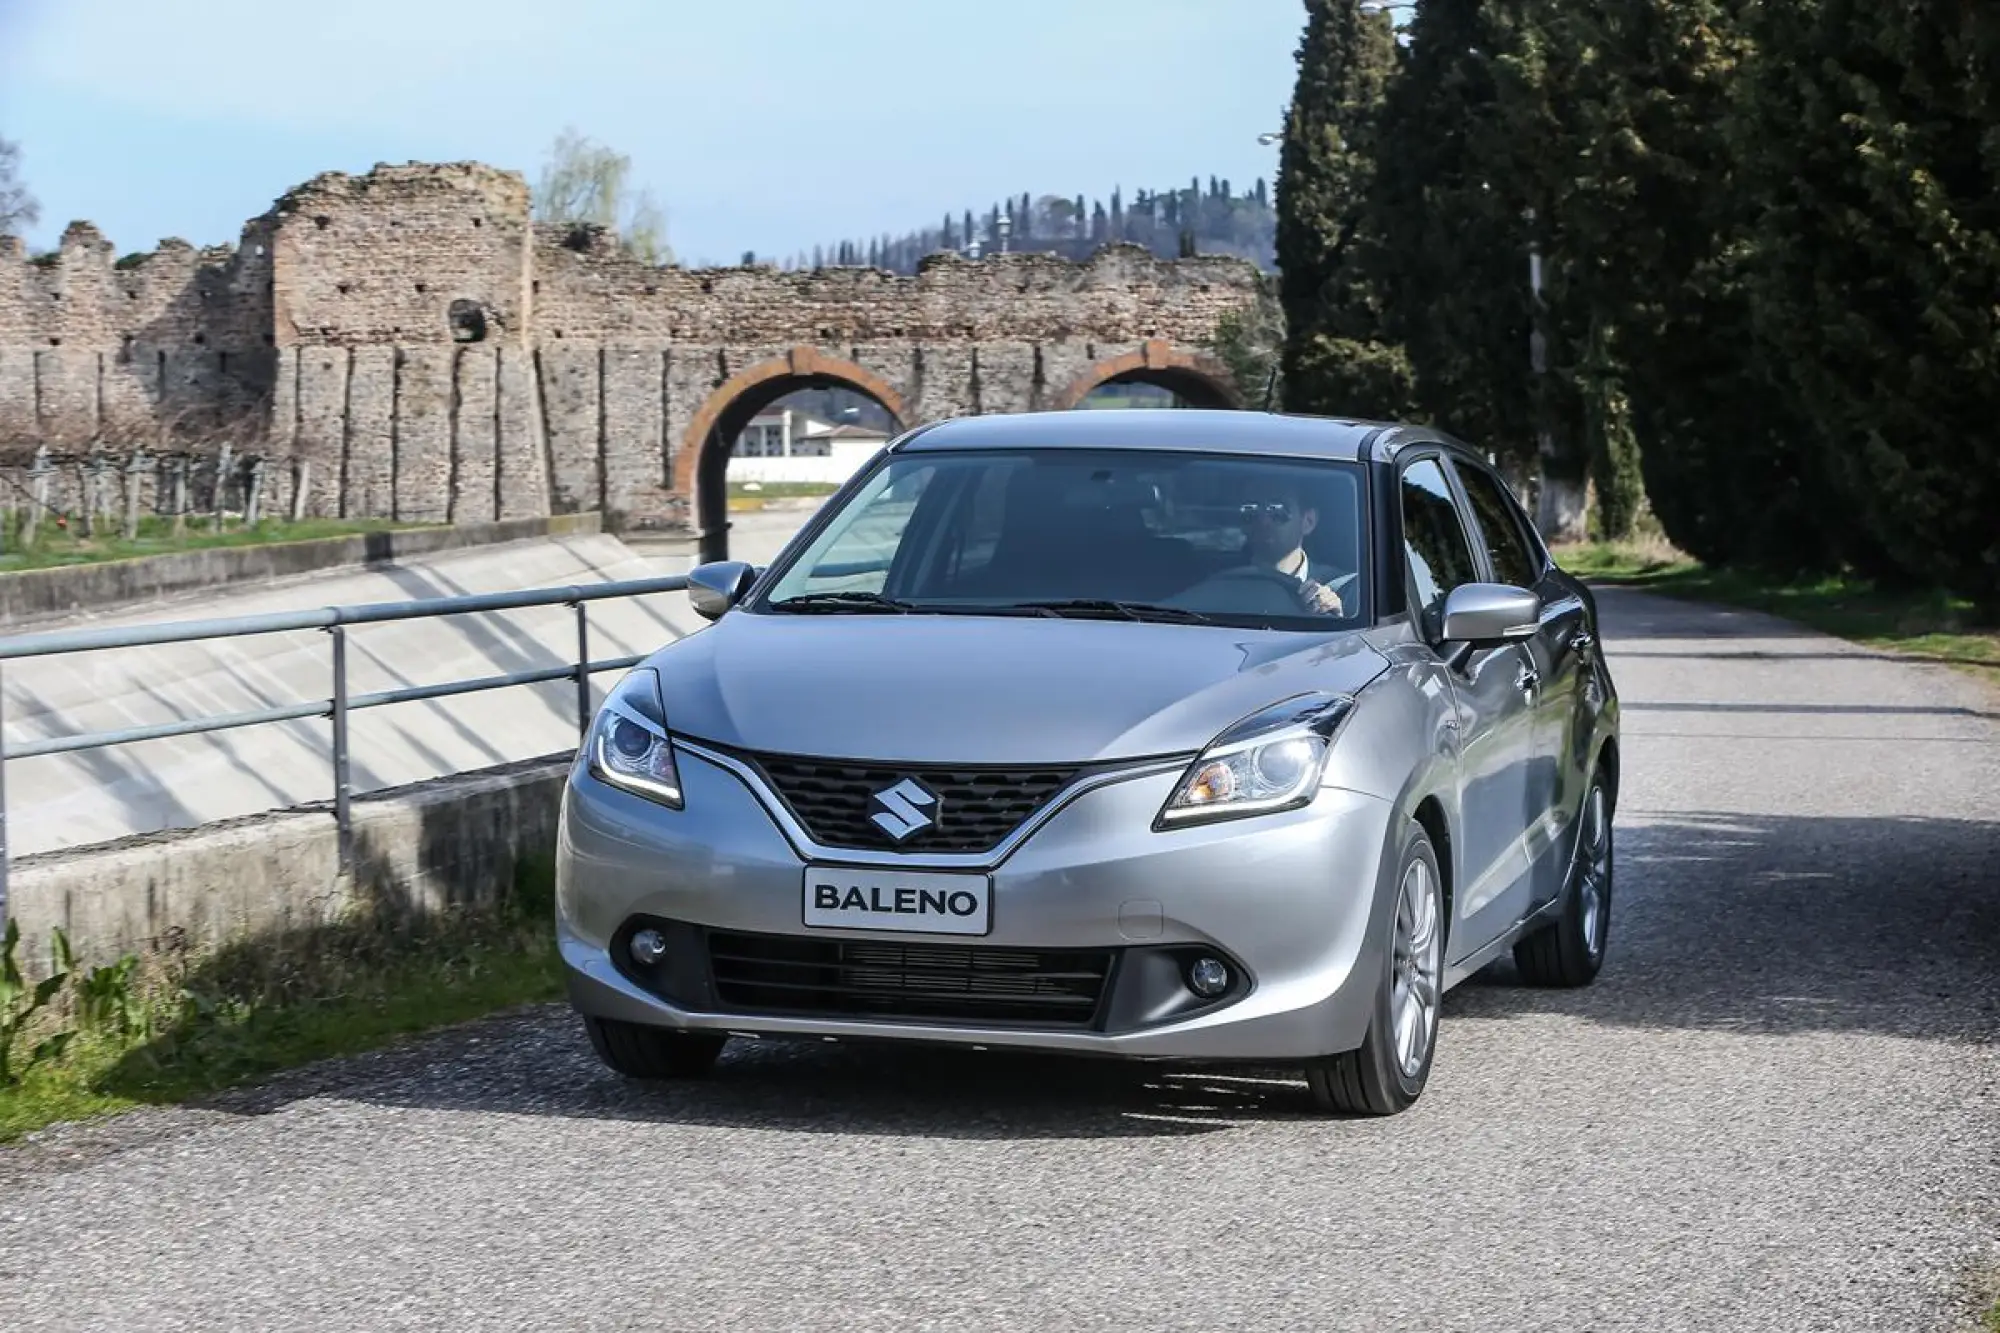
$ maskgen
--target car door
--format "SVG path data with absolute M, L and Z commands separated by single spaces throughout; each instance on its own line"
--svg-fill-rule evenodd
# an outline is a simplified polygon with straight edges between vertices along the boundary
M 1485 649 L 1439 644 L 1445 601 L 1454 587 L 1487 579 L 1459 493 L 1450 480 L 1442 453 L 1426 453 L 1398 463 L 1398 491 L 1409 604 L 1420 632 L 1445 663 L 1459 713 L 1459 875 L 1454 887 L 1454 958 L 1466 956 L 1502 933 L 1527 911 L 1532 888 L 1525 833 L 1537 818 L 1529 778 L 1535 754 L 1531 650 L 1515 642 Z
M 1531 690 L 1534 755 L 1526 778 L 1534 819 L 1527 851 L 1532 867 L 1531 907 L 1559 895 L 1576 826 L 1570 815 L 1582 797 L 1581 744 L 1588 734 L 1579 732 L 1584 710 L 1583 690 L 1591 647 L 1584 604 L 1572 590 L 1555 578 L 1544 548 L 1534 539 L 1527 515 L 1495 472 L 1470 460 L 1455 460 L 1454 471 L 1469 502 L 1478 537 L 1496 581 L 1534 590 L 1542 600 L 1538 633 L 1523 644 L 1536 678 Z

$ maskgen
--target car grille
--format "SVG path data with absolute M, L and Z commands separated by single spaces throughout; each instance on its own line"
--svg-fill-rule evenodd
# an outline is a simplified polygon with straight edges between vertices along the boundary
M 708 932 L 711 977 L 720 1006 L 736 1012 L 778 1015 L 890 1018 L 921 1021 L 1084 1029 L 1095 1021 L 1114 957 L 1109 949 L 1036 950 L 1005 947 L 891 943 Z
M 977 853 L 991 849 L 1049 801 L 1078 774 L 1074 768 L 895 767 L 786 756 L 759 755 L 750 757 L 816 842 L 831 847 L 940 853 Z M 907 778 L 916 778 L 939 797 L 933 825 L 899 842 L 873 821 L 873 797 Z

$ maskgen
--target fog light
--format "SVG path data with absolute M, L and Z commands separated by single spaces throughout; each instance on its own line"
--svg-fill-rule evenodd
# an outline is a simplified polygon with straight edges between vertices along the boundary
M 1188 984 L 1194 992 L 1204 997 L 1213 997 L 1225 992 L 1230 982 L 1230 973 L 1226 965 L 1215 958 L 1201 958 L 1190 967 L 1188 973 Z
M 655 929 L 644 929 L 634 935 L 629 946 L 630 954 L 641 966 L 650 967 L 657 963 L 667 951 L 667 944 L 663 935 Z

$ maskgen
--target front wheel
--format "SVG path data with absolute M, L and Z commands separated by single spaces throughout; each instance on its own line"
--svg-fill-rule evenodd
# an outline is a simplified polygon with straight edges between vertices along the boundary
M 1413 820 L 1405 839 L 1399 865 L 1391 954 L 1378 989 L 1374 1012 L 1360 1048 L 1307 1063 L 1307 1083 L 1316 1110 L 1353 1115 L 1390 1115 L 1406 1110 L 1419 1099 L 1427 1082 L 1434 1055 L 1441 1011 L 1444 903 L 1436 856 L 1427 833 Z
M 644 1080 L 685 1078 L 703 1075 L 715 1064 L 728 1038 L 722 1034 L 689 1032 L 587 1016 L 583 1020 L 593 1049 L 605 1065 L 625 1077 Z
M 1514 945 L 1514 959 L 1521 978 L 1529 986 L 1549 988 L 1576 988 L 1592 983 L 1602 966 L 1608 941 L 1614 869 L 1611 805 L 1605 779 L 1595 775 L 1585 797 L 1577 848 L 1557 918 Z

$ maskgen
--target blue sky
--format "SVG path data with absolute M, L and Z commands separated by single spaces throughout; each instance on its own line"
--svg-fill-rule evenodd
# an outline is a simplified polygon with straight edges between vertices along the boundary
M 734 262 L 745 249 L 778 258 L 822 242 L 908 230 L 1021 192 L 1100 195 L 1223 175 L 1239 189 L 1276 171 L 1276 150 L 1255 140 L 1281 122 L 1305 14 L 1300 0 L 1028 0 L 978 5 L 892 0 L 0 0 L 0 135 L 21 143 L 23 176 L 43 208 L 29 244 L 51 246 L 70 219 L 93 220 L 120 251 L 149 249 L 167 235 L 204 245 L 231 241 L 283 191 L 323 170 L 364 171 L 377 161 L 480 159 L 534 177 L 550 140 L 567 124 L 619 149 L 667 212 L 668 238 L 683 263 Z

